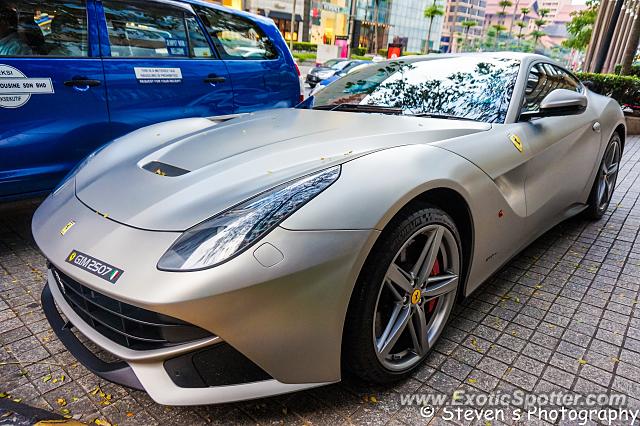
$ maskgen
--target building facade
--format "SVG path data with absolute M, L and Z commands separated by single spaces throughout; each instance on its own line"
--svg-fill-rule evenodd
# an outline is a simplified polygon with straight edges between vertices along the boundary
M 401 43 L 405 52 L 424 52 L 426 47 L 427 41 L 430 40 L 430 50 L 439 50 L 443 24 L 444 20 L 444 16 L 436 16 L 431 24 L 431 34 L 427 37 L 430 24 L 428 19 L 424 17 L 424 12 L 425 8 L 432 4 L 434 0 L 393 0 L 390 13 L 389 20 L 388 43 Z M 436 4 L 445 10 L 445 0 L 435 0 Z
M 455 52 L 460 51 L 471 45 L 482 36 L 487 4 L 487 0 L 456 0 L 448 2 L 446 10 L 442 33 L 440 50 L 444 52 Z M 474 22 L 475 26 L 466 26 L 462 24 L 466 22 Z
M 548 48 L 561 45 L 562 41 L 566 40 L 568 36 L 566 25 L 572 18 L 571 13 L 587 8 L 583 2 L 570 0 L 536 0 L 532 4 L 531 0 L 520 1 L 516 0 L 512 1 L 513 5 L 504 9 L 505 15 L 501 17 L 500 13 L 503 9 L 499 4 L 499 0 L 488 0 L 485 14 L 484 31 L 499 24 L 504 27 L 502 35 L 506 38 L 516 38 L 520 34 L 525 36 L 535 29 L 535 20 L 539 18 L 537 11 L 544 9 L 549 10 L 544 19 L 548 22 L 541 29 L 547 34 L 540 39 L 541 46 Z M 520 21 L 526 24 L 522 29 L 515 24 Z M 521 13 L 522 8 L 528 8 L 529 12 L 525 14 Z

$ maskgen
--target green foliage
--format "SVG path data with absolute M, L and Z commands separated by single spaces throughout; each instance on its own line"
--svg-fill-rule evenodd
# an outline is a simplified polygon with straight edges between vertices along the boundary
M 507 7 L 510 7 L 514 4 L 509 0 L 500 0 L 498 4 L 502 8 L 503 12 Z
M 632 65 L 631 72 L 629 75 L 633 76 L 640 77 L 640 65 Z M 621 72 L 622 66 L 621 64 L 617 64 L 614 69 L 615 74 L 620 74 Z
M 593 84 L 592 91 L 603 95 L 612 97 L 622 105 L 640 105 L 640 78 L 633 76 L 622 76 L 614 74 L 577 73 L 577 76 L 584 81 L 591 81 Z
M 467 29 L 467 30 L 471 28 L 471 27 L 475 27 L 477 24 L 477 22 L 473 20 L 466 20 L 461 23 L 461 25 Z
M 530 8 L 526 7 L 522 7 L 520 10 L 523 16 L 525 16 L 530 12 Z
M 362 56 L 366 54 L 366 48 L 360 47 L 356 47 L 352 48 L 352 54 L 355 55 Z
M 444 15 L 444 9 L 440 6 L 434 3 L 433 4 L 425 8 L 423 12 L 423 16 L 428 19 L 432 19 L 437 16 L 441 16 Z
M 293 51 L 296 52 L 314 52 L 314 55 L 317 51 L 317 45 L 316 43 L 306 42 L 294 42 L 293 45 Z
M 351 57 L 351 59 L 360 60 L 372 60 L 372 57 L 370 56 L 366 56 L 362 55 L 352 54 Z
M 379 53 L 377 54 L 386 58 L 388 53 L 388 49 L 379 49 L 377 53 Z
M 546 20 L 541 18 L 539 18 L 534 20 L 534 24 L 538 27 L 540 27 L 546 24 Z
M 538 10 L 538 15 L 542 18 L 546 17 L 550 12 L 550 9 L 546 8 L 542 8 Z
M 572 19 L 567 25 L 567 31 L 569 34 L 569 38 L 561 43 L 566 47 L 584 51 L 589 43 L 596 18 L 599 4 L 599 0 L 587 0 L 587 9 L 571 12 Z
M 316 57 L 316 53 L 304 52 L 295 52 L 295 50 L 292 54 L 294 58 L 298 59 L 300 61 L 315 61 Z

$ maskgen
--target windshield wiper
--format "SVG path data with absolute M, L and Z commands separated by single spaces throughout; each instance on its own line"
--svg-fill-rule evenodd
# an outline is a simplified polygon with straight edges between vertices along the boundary
M 410 116 L 415 117 L 424 117 L 429 118 L 446 119 L 458 120 L 473 121 L 478 121 L 471 118 L 452 115 L 443 114 L 431 113 L 422 113 L 418 114 L 410 114 Z
M 336 111 L 366 112 L 373 113 L 393 114 L 395 115 L 402 114 L 403 110 L 399 108 L 385 106 L 375 105 L 357 104 L 343 103 L 341 104 L 322 105 L 313 107 L 313 109 Z

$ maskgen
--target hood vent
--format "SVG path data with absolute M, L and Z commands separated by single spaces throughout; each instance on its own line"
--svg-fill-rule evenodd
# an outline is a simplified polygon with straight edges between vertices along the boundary
M 174 177 L 180 176 L 189 173 L 189 170 L 187 170 L 164 163 L 156 161 L 152 161 L 143 166 L 142 168 L 153 173 L 161 176 Z

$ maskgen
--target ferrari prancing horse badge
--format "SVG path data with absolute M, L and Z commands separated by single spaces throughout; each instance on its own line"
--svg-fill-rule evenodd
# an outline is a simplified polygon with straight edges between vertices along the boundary
M 509 137 L 510 140 L 519 152 L 523 153 L 523 146 L 521 140 L 519 136 L 515 134 L 510 134 Z

